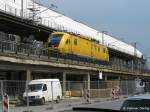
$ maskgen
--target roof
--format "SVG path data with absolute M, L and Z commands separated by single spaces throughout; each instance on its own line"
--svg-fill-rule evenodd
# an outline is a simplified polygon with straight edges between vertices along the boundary
M 129 97 L 127 100 L 137 100 L 146 99 L 150 100 L 150 94 L 143 94 L 141 95 L 137 95 Z
M 44 82 L 48 82 L 53 81 L 54 82 L 56 82 L 54 81 L 59 82 L 59 79 L 35 79 L 37 80 L 32 80 L 28 83 L 31 84 L 35 84 Z

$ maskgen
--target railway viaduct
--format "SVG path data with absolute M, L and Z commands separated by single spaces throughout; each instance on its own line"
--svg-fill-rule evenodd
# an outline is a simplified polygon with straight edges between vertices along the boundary
M 22 47 L 21 44 L 16 43 L 8 41 L 0 41 L 0 76 L 1 80 L 29 80 L 39 78 L 60 78 L 63 82 L 63 86 L 67 80 L 78 81 L 88 81 L 90 84 L 90 80 L 95 81 L 93 80 L 98 80 L 101 73 L 103 78 L 100 80 L 115 80 L 134 79 L 138 77 L 140 78 L 144 78 L 148 79 L 150 75 L 148 72 L 145 72 L 145 60 L 136 58 L 136 56 L 132 56 L 109 48 L 110 58 L 111 65 L 104 65 L 92 60 L 87 62 L 86 60 L 80 59 L 76 59 L 73 57 L 69 57 L 64 55 L 57 52 L 50 52 L 46 49 L 42 49 L 40 54 L 36 54 L 34 49 L 26 47 L 26 48 Z M 51 28 L 40 24 L 35 24 L 35 22 L 21 18 L 11 14 L 1 11 L 0 12 L 0 31 L 5 33 L 0 33 L 0 38 L 4 38 L 8 36 L 7 34 L 14 34 L 18 35 L 22 38 L 27 37 L 31 34 L 35 36 L 37 40 L 41 41 L 46 42 L 49 34 L 50 33 L 56 30 Z M 65 91 L 65 85 L 64 89 Z

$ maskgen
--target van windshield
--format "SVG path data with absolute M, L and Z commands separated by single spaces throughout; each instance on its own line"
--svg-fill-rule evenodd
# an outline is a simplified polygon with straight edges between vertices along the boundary
M 34 91 L 38 91 L 42 90 L 42 88 L 43 84 L 30 84 L 29 87 L 29 91 L 34 92 L 32 91 L 36 92 Z

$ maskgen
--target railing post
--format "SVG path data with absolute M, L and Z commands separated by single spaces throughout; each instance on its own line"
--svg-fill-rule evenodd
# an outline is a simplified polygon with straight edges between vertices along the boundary
M 6 11 L 6 3 L 5 5 L 5 13 Z
M 56 55 L 57 55 L 57 61 L 59 61 L 58 56 L 58 51 Z
M 28 86 L 29 80 L 27 80 L 26 83 L 26 99 L 27 103 L 26 101 L 27 105 L 27 112 L 29 112 L 29 98 L 28 94 L 29 90 Z
M 15 44 L 15 54 L 19 53 L 18 52 L 18 46 L 19 45 Z
M 1 52 L 4 52 L 4 48 L 3 44 L 5 43 L 2 43 L 2 47 Z
M 39 49 L 38 52 L 38 56 L 40 59 L 41 53 L 41 49 Z
M 126 91 L 127 97 L 129 95 L 128 88 L 128 80 L 126 78 Z
M 26 55 L 30 56 L 30 49 L 31 51 L 30 46 L 31 48 L 30 44 L 27 51 L 28 51 L 28 54 Z
M 17 9 L 15 7 L 15 16 L 17 16 Z
M 48 60 L 50 57 L 49 54 L 50 56 L 50 51 L 48 50 L 47 49 L 48 56 Z

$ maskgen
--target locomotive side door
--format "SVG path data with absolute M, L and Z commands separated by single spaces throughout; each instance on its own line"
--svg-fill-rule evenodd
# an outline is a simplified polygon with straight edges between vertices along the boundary
M 72 42 L 71 44 L 71 37 L 70 34 L 66 41 L 66 51 L 65 49 L 66 53 L 71 53 L 72 50 L 71 49 L 72 44 L 71 46 Z
M 92 41 L 91 43 L 91 58 L 93 58 L 94 54 L 93 49 L 94 51 L 94 46 Z
M 71 34 L 70 36 L 69 40 L 70 39 L 69 51 L 72 55 L 73 53 L 73 45 L 74 47 L 73 42 L 73 36 Z

